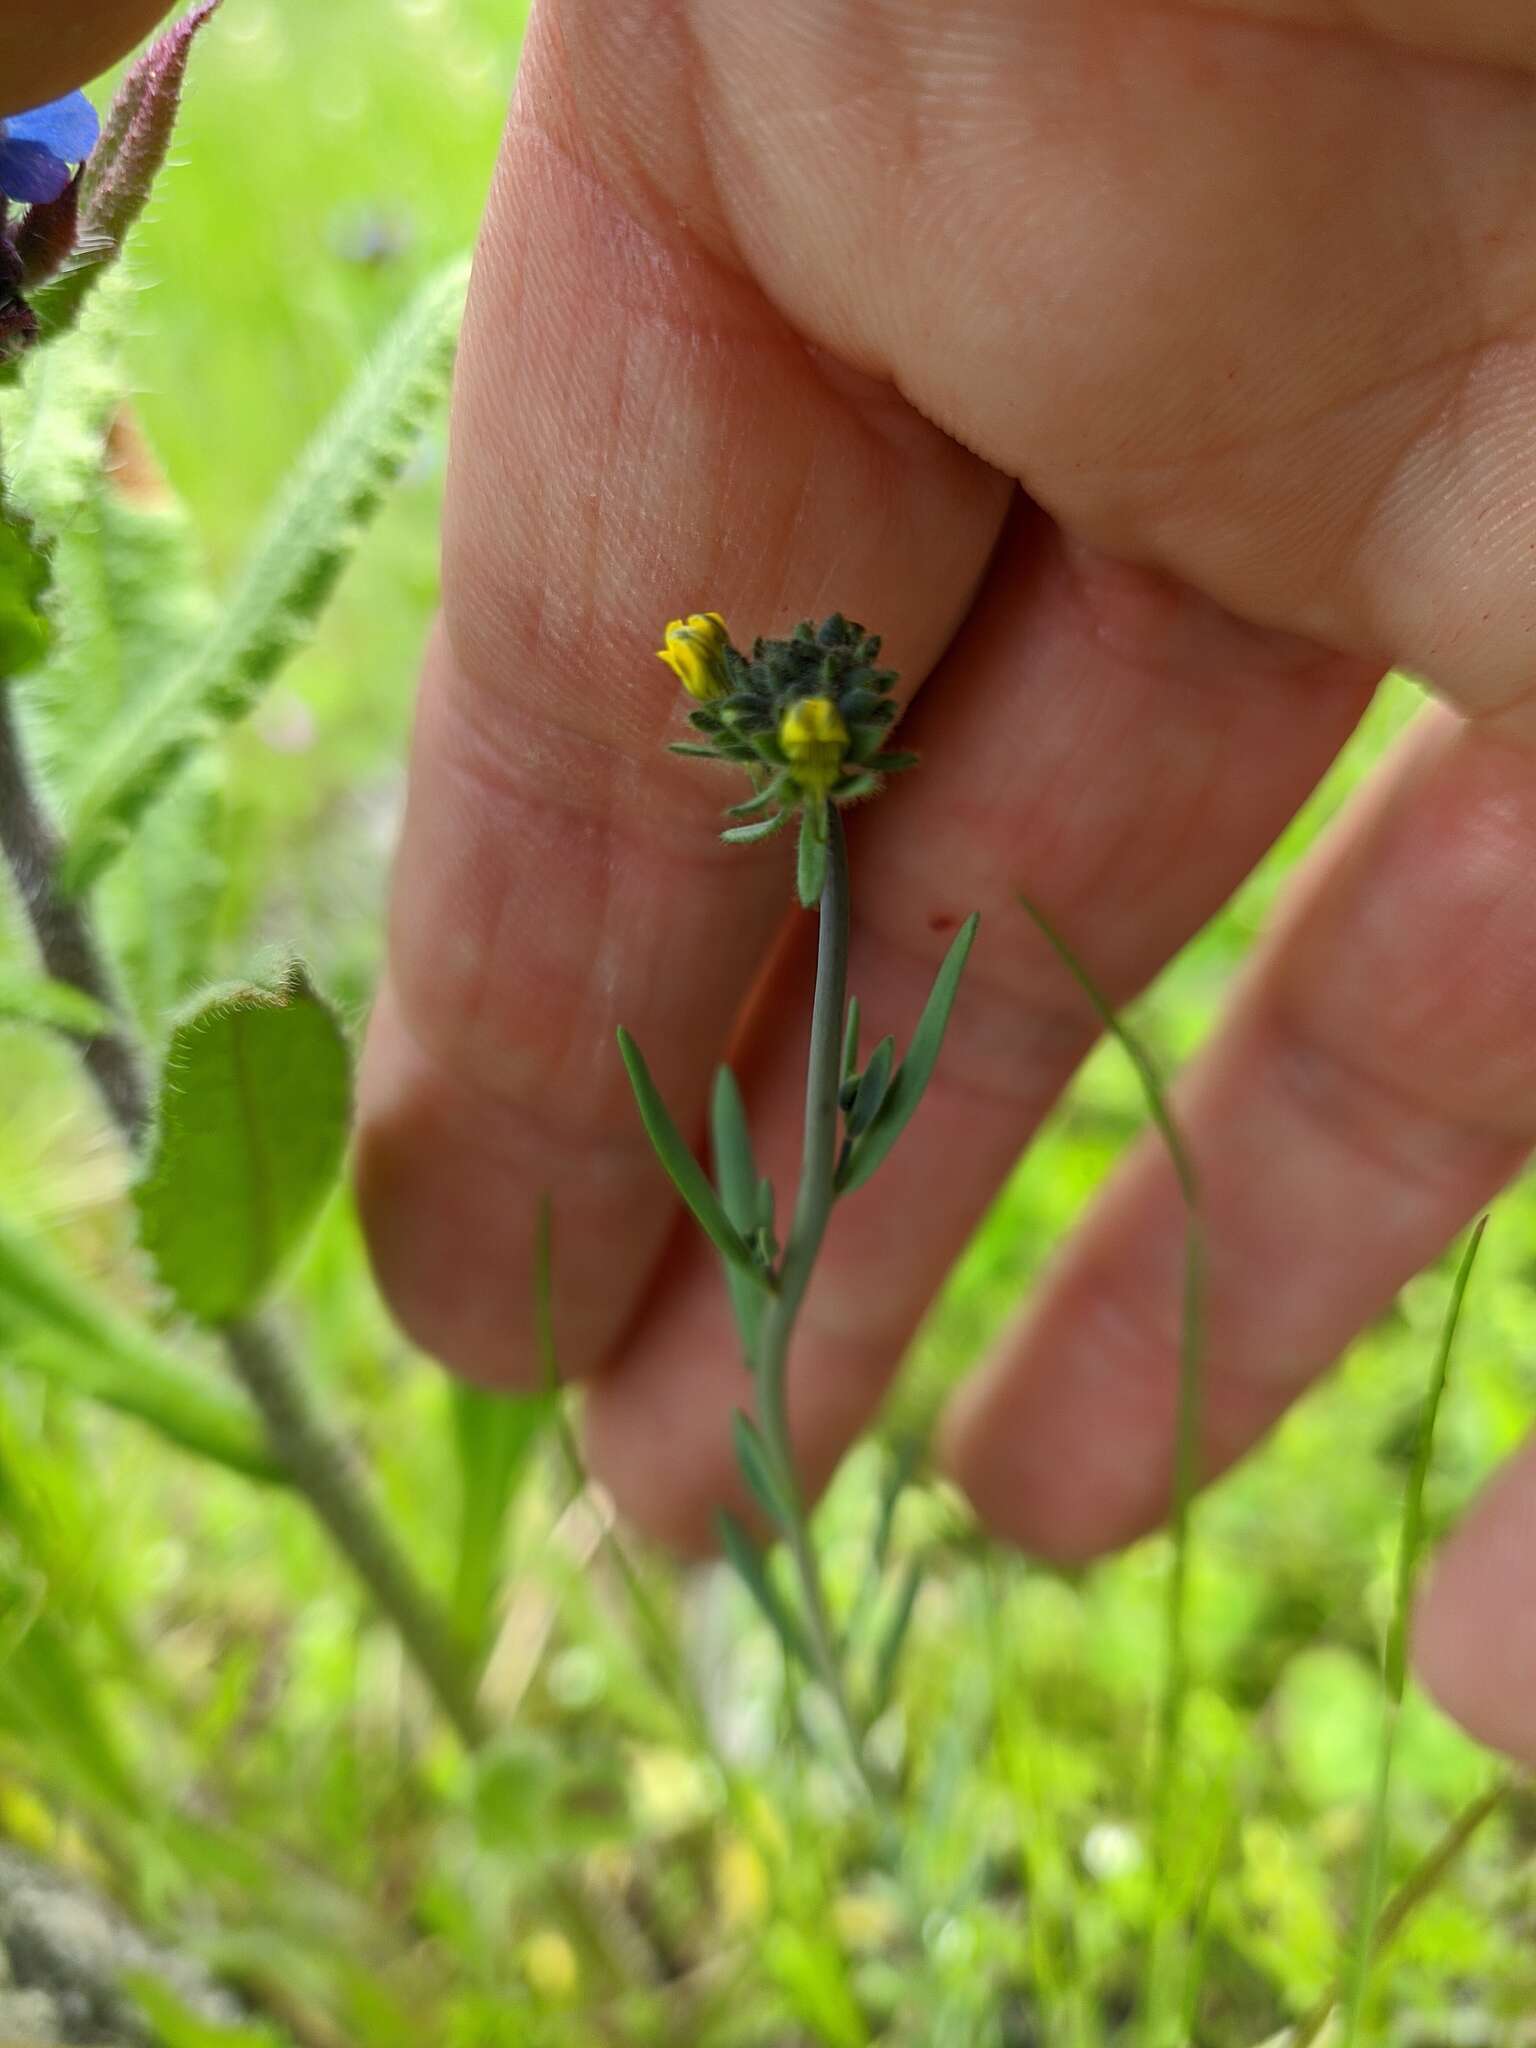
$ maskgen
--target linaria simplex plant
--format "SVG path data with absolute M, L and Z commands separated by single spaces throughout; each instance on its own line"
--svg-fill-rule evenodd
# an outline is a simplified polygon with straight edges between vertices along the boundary
M 754 1401 L 734 1419 L 734 1450 L 747 1489 L 792 1562 L 795 1592 L 787 1596 L 750 1531 L 728 1512 L 720 1517 L 721 1546 L 774 1629 L 791 1663 L 802 1667 L 829 1696 L 859 1776 L 875 1786 L 864 1736 L 886 1700 L 918 1589 L 915 1576 L 901 1588 L 872 1650 L 870 1680 L 856 1692 L 847 1670 L 847 1646 L 832 1618 L 809 1525 L 809 1505 L 795 1465 L 788 1409 L 788 1363 L 794 1329 L 836 1202 L 862 1186 L 882 1163 L 914 1113 L 932 1076 L 979 919 L 972 914 L 951 943 L 903 1060 L 887 1035 L 861 1064 L 859 1004 L 848 996 L 849 877 L 841 809 L 878 793 L 886 776 L 915 766 L 916 756 L 888 749 L 896 673 L 878 666 L 881 640 L 839 614 L 799 624 L 786 639 L 757 638 L 748 657 L 735 648 L 719 613 L 697 613 L 668 624 L 660 654 L 692 699 L 690 722 L 702 738 L 673 750 L 742 767 L 753 794 L 728 810 L 727 842 L 755 843 L 798 819 L 797 893 L 802 907 L 818 909 L 820 928 L 811 1021 L 800 1181 L 783 1247 L 776 1238 L 777 1191 L 759 1175 L 741 1092 L 729 1067 L 717 1074 L 710 1118 L 716 1181 L 705 1176 L 662 1101 L 639 1049 L 623 1029 L 618 1040 L 644 1125 L 663 1168 L 721 1258 Z

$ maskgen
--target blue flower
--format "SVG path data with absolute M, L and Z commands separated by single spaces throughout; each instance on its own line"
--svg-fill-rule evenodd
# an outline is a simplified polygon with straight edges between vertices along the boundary
M 72 166 L 84 161 L 96 144 L 101 127 L 95 111 L 83 93 L 75 92 L 48 105 L 0 119 L 0 196 L 26 204 L 50 203 L 60 198 L 71 183 Z

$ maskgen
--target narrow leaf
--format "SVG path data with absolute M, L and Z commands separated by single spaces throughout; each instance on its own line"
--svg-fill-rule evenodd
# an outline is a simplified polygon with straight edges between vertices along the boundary
M 72 812 L 64 876 L 66 887 L 82 889 L 117 855 L 138 818 L 164 791 L 183 764 L 223 726 L 241 719 L 305 638 L 447 386 L 462 305 L 466 269 L 457 262 L 426 286 L 301 460 L 222 618 L 189 662 L 169 676 L 109 735 Z
M 744 1411 L 736 1410 L 732 1417 L 732 1440 L 738 1466 L 755 1500 L 774 1524 L 783 1528 L 789 1517 L 789 1510 L 767 1445 L 758 1427 Z
M 72 326 L 93 286 L 121 254 L 165 164 L 179 108 L 193 41 L 219 4 L 217 0 L 203 0 L 154 43 L 124 77 L 105 119 L 102 135 L 81 176 L 78 195 L 78 231 L 75 260 L 33 302 L 45 337 L 54 336 Z
M 224 1323 L 255 1308 L 298 1246 L 337 1177 L 345 1142 L 350 1108 L 350 1054 L 336 1016 L 294 963 L 273 986 L 246 984 L 218 990 L 198 1001 L 174 1027 L 166 1058 L 157 1129 L 147 1167 L 135 1190 L 142 1241 L 161 1281 L 185 1312 L 208 1324 Z
M 777 783 L 769 783 L 750 798 L 728 808 L 726 815 L 732 817 L 749 817 L 774 801 L 778 793 Z
M 869 1129 L 885 1101 L 891 1082 L 895 1051 L 894 1037 L 887 1035 L 876 1047 L 862 1076 L 847 1117 L 847 1130 L 850 1137 L 857 1138 Z
M 912 1559 L 901 1579 L 895 1600 L 876 1647 L 871 1692 L 870 1719 L 877 1719 L 889 1703 L 926 1570 L 926 1560 L 919 1556 Z
M 1356 1921 L 1342 1996 L 1342 2048 L 1353 2048 L 1359 2035 L 1371 1981 L 1377 1930 L 1385 1889 L 1391 1815 L 1391 1793 L 1398 1727 L 1407 1683 L 1413 1607 L 1424 1541 L 1424 1497 L 1431 1467 L 1437 1425 L 1446 1390 L 1454 1342 L 1472 1272 L 1488 1223 L 1485 1215 L 1470 1233 L 1456 1272 L 1441 1329 L 1422 1412 L 1415 1455 L 1405 1491 L 1395 1573 L 1393 1603 L 1382 1659 L 1384 1703 L 1369 1827 L 1360 1876 Z
M 723 1553 L 776 1633 L 787 1656 L 809 1670 L 815 1669 L 808 1643 L 800 1626 L 772 1582 L 766 1560 L 738 1519 L 723 1510 L 717 1519 Z
M 803 908 L 815 908 L 819 902 L 825 885 L 827 866 L 827 846 L 825 818 L 819 806 L 808 802 L 802 810 L 798 849 L 797 886 L 799 900 Z
M 0 966 L 0 1024 L 30 1024 L 83 1039 L 94 1037 L 111 1028 L 112 1020 L 103 1006 L 69 985 Z
M 35 667 L 50 648 L 53 627 L 45 603 L 52 579 L 48 554 L 35 536 L 29 520 L 7 503 L 0 503 L 0 683 Z
M 942 963 L 905 1058 L 871 1127 L 859 1139 L 839 1180 L 839 1192 L 848 1193 L 862 1186 L 885 1159 L 914 1113 L 934 1072 L 963 971 L 979 925 L 979 916 L 972 913 L 956 935 Z
M 745 1241 L 753 1237 L 759 1226 L 759 1184 L 749 1126 L 738 1086 L 729 1067 L 721 1066 L 716 1075 L 711 1104 L 711 1138 L 716 1182 L 726 1217 Z M 754 1356 L 764 1291 L 732 1263 L 726 1263 L 725 1275 L 746 1361 L 750 1364 Z
M 217 1381 L 192 1372 L 148 1332 L 109 1305 L 38 1242 L 23 1236 L 0 1218 L 0 1361 L 137 1419 L 183 1449 L 254 1478 L 272 1481 L 282 1477 L 253 1412 Z
M 854 996 L 849 998 L 846 1015 L 841 1066 L 841 1080 L 844 1086 L 852 1080 L 857 1072 L 861 1022 L 859 999 Z
M 559 1394 L 547 1391 L 524 1395 L 496 1394 L 460 1383 L 450 1391 L 454 1447 L 460 1483 L 460 1513 L 452 1613 L 460 1638 L 477 1652 L 482 1646 L 493 1617 L 500 1584 L 507 1521 L 540 1439 L 553 1422 Z
M 629 1033 L 621 1027 L 618 1033 L 619 1047 L 646 1132 L 663 1168 L 702 1229 L 728 1261 L 763 1287 L 771 1286 L 674 1123 L 639 1050 Z
M 767 819 L 725 829 L 721 834 L 721 841 L 732 844 L 750 844 L 762 842 L 776 835 L 788 820 L 789 813 L 781 811 Z

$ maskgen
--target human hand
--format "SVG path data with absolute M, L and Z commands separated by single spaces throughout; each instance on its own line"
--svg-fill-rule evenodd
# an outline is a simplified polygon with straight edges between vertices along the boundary
M 63 0 L 7 0 L 0 18 L 0 116 L 45 104 L 90 81 L 141 38 L 166 11 L 165 0 Z
M 443 623 L 427 660 L 385 984 L 365 1059 L 359 1188 L 381 1280 L 408 1329 L 461 1371 L 511 1385 L 535 1379 L 531 1270 L 536 1205 L 553 1200 L 561 1358 L 588 1380 L 589 1454 L 629 1515 L 680 1546 L 704 1546 L 716 1504 L 737 1495 L 727 1418 L 742 1395 L 724 1291 L 658 1178 L 613 1043 L 630 1026 L 679 1114 L 700 1124 L 712 1067 L 733 1040 L 767 1172 L 793 1178 L 801 1084 L 810 921 L 792 919 L 784 848 L 722 849 L 714 776 L 662 752 L 677 700 L 649 653 L 668 614 L 718 608 L 741 638 L 838 607 L 878 629 L 917 699 L 900 732 L 925 764 L 850 822 L 858 908 L 850 986 L 900 1036 L 962 914 L 985 918 L 938 1079 L 879 1180 L 839 1210 L 807 1305 L 791 1381 L 802 1468 L 820 1481 L 871 1414 L 933 1290 L 1088 1044 L 1090 1020 L 1013 895 L 1036 896 L 1116 999 L 1141 987 L 1226 898 L 1326 768 L 1389 662 L 1431 677 L 1441 698 L 1304 871 L 1178 1099 L 1205 1191 L 1210 1236 L 1208 1470 L 1234 1459 L 1521 1164 L 1536 1135 L 1536 350 L 1536 22 L 1516 0 L 1255 0 L 1220 7 L 1113 0 L 872 0 L 864 7 L 550 0 L 532 25 L 463 342 L 447 520 Z M 998 1532 L 1055 1558 L 1083 1558 L 1154 1526 L 1168 1506 L 1183 1221 L 1167 1160 L 1151 1140 L 1129 1159 L 949 1424 L 951 1468 Z M 1421 1633 L 1433 1683 L 1479 1734 L 1536 1758 L 1536 1448 L 1500 1479 L 1441 1562 Z

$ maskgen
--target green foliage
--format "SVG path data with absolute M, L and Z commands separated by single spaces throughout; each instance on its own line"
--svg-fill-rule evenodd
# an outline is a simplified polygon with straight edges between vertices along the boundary
M 454 1438 L 460 1482 L 460 1521 L 452 1606 L 455 1625 L 463 1641 L 477 1651 L 483 1647 L 503 1581 L 507 1524 L 522 1484 L 530 1475 L 536 1449 L 552 1425 L 559 1394 L 544 1392 L 532 1395 L 493 1394 L 465 1385 L 456 1385 L 451 1392 Z
M 771 1576 L 769 1562 L 740 1521 L 728 1512 L 722 1511 L 718 1524 L 723 1553 L 778 1638 L 787 1657 L 805 1669 L 815 1671 L 815 1657 L 799 1621 Z
M 851 1147 L 837 1180 L 840 1192 L 851 1193 L 864 1185 L 885 1159 L 917 1109 L 935 1069 L 960 982 L 979 924 L 979 916 L 973 914 L 962 925 L 943 960 L 905 1058 L 887 1089 L 881 1089 L 881 1106 Z
M 467 272 L 458 262 L 427 284 L 308 451 L 274 509 L 244 576 L 217 623 L 190 660 L 170 674 L 108 736 L 92 761 L 71 814 L 65 881 L 77 891 L 92 883 L 121 851 L 133 827 L 186 763 L 219 729 L 245 716 L 273 677 L 309 633 L 346 563 L 447 387 Z
M 184 1312 L 207 1324 L 227 1323 L 257 1307 L 308 1231 L 339 1172 L 350 1112 L 350 1054 L 335 1013 L 315 992 L 304 969 L 295 962 L 268 985 L 249 983 L 220 988 L 196 1002 L 175 1024 L 167 1047 L 153 1150 L 135 1191 L 141 1237 L 159 1280 Z
M 121 256 L 131 232 L 144 211 L 169 152 L 193 42 L 218 5 L 220 0 L 200 0 L 186 15 L 150 47 L 128 73 L 113 100 L 98 145 L 80 176 L 78 250 L 69 265 L 37 297 L 34 308 L 44 337 L 53 340 L 69 330 L 94 288 Z
M 0 1218 L 0 1363 L 101 1403 L 143 1422 L 180 1448 L 254 1478 L 272 1480 L 280 1477 L 255 1418 L 243 1403 L 190 1370 L 154 1336 L 103 1300 L 34 1241 Z
M 617 1040 L 643 1124 L 660 1164 L 698 1223 L 727 1261 L 760 1288 L 767 1283 L 764 1273 L 677 1128 L 632 1037 L 621 1026 Z
M 743 1240 L 750 1244 L 760 1227 L 759 1205 L 760 1183 L 741 1091 L 730 1068 L 723 1066 L 717 1071 L 711 1101 L 711 1139 L 716 1183 L 727 1220 Z M 724 1264 L 725 1277 L 745 1356 L 753 1356 L 763 1307 L 763 1292 L 756 1280 L 748 1276 L 733 1260 Z
M 52 638 L 52 628 L 45 602 L 51 581 L 51 571 L 45 550 L 39 545 L 29 521 L 10 504 L 0 501 L 0 680 L 8 679 L 36 666 L 46 653 Z
M 1361 1867 L 1359 1899 L 1344 2000 L 1343 2048 L 1352 2048 L 1359 2036 L 1368 1992 L 1385 1882 L 1392 1782 L 1398 1729 L 1406 1691 L 1413 1605 L 1425 1539 L 1425 1491 L 1432 1462 L 1437 1425 L 1448 1382 L 1451 1355 L 1472 1271 L 1482 1243 L 1487 1220 L 1482 1218 L 1469 1235 L 1452 1286 L 1435 1355 L 1404 1498 L 1391 1610 L 1382 1657 L 1383 1704 L 1369 1832 Z
M 89 1038 L 99 1033 L 109 1021 L 104 1008 L 72 986 L 45 977 L 0 965 L 0 1024 L 31 1024 L 79 1038 Z

